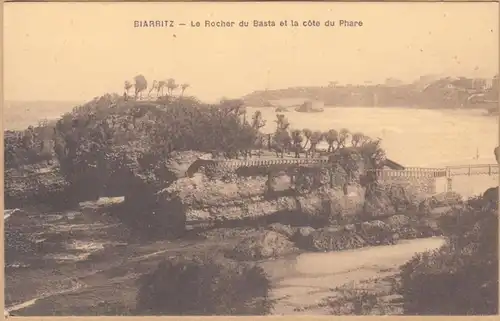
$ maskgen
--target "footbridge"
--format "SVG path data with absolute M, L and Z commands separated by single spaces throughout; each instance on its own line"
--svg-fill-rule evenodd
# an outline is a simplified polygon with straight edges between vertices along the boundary
M 394 178 L 447 178 L 447 190 L 452 190 L 452 178 L 458 176 L 495 175 L 499 175 L 499 164 L 466 164 L 468 165 L 451 166 L 436 168 L 412 167 L 404 167 L 397 169 L 386 168 L 373 170 L 368 170 L 368 172 L 374 172 L 380 180 L 384 180 Z M 240 168 L 247 167 L 257 167 L 269 169 L 287 167 L 328 167 L 333 164 L 331 160 L 327 158 L 267 158 L 263 159 L 231 160 L 203 159 L 199 158 L 187 169 L 187 175 L 191 177 L 203 167 L 209 169 L 220 171 L 234 171 Z
M 329 159 L 325 158 L 271 158 L 243 160 L 232 160 L 202 159 L 200 158 L 189 166 L 188 173 L 190 177 L 202 167 L 223 170 L 235 170 L 242 167 L 266 167 L 271 168 L 275 166 L 288 165 L 300 167 L 301 166 L 327 166 L 333 162 Z M 377 173 L 378 176 L 385 177 L 418 177 L 427 176 L 436 177 L 443 177 L 483 175 L 499 175 L 499 164 L 481 164 L 479 165 L 468 165 L 450 166 L 439 168 L 411 167 L 404 167 L 401 169 L 392 169 L 388 168 L 373 170 L 369 170 Z

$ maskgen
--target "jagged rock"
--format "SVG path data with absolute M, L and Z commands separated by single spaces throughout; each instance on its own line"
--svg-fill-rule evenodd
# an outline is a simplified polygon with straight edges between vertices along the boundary
M 419 213 L 419 207 L 422 201 L 426 198 L 426 194 L 421 192 L 417 189 L 407 184 L 379 184 L 378 186 L 374 185 L 368 188 L 365 196 L 364 211 L 364 215 L 371 218 L 388 217 L 400 213 L 410 212 Z
M 360 232 L 363 237 L 367 243 L 374 245 L 383 244 L 389 244 L 393 242 L 393 237 L 394 233 L 390 226 L 382 221 L 378 220 L 363 222 L 360 227 Z
M 463 203 L 463 197 L 459 194 L 453 191 L 449 191 L 451 192 L 445 192 L 436 194 L 429 198 L 430 206 L 431 208 L 457 205 Z
M 298 229 L 289 225 L 285 225 L 280 223 L 274 223 L 268 226 L 269 231 L 270 230 L 281 234 L 285 236 L 290 239 L 291 238 L 294 236 Z
M 395 215 L 386 219 L 385 222 L 390 230 L 397 235 L 399 239 L 410 239 L 414 238 L 418 236 L 418 229 L 419 225 L 415 218 L 411 218 L 407 216 L 403 215 Z
M 432 210 L 432 203 L 430 198 L 427 198 L 420 202 L 418 206 L 418 212 L 422 214 L 429 214 Z
M 288 240 L 287 237 L 279 233 L 272 231 L 266 231 L 262 234 L 248 237 L 239 242 L 227 256 L 234 259 L 246 261 L 247 260 L 257 260 L 269 258 L 274 258 L 294 252 L 296 249 L 291 241 Z
M 300 227 L 295 233 L 292 238 L 293 241 L 298 247 L 307 249 L 311 247 L 311 243 L 310 245 L 311 240 L 308 236 L 315 232 L 315 229 L 311 227 Z
M 309 247 L 304 249 L 319 251 L 339 251 L 343 250 L 360 248 L 366 245 L 365 241 L 358 233 L 351 231 L 347 231 L 340 227 L 329 227 L 325 228 L 319 229 L 305 237 L 305 245 Z
M 437 221 L 429 218 L 422 218 L 417 221 L 416 229 L 418 232 L 418 236 L 422 237 L 426 237 L 437 236 L 442 235 L 442 231 Z
M 344 226 L 344 229 L 347 231 L 353 232 L 356 231 L 356 227 L 355 224 L 348 224 Z
M 410 224 L 410 218 L 404 215 L 395 215 L 386 219 L 385 222 L 392 230 L 397 231 L 401 228 Z
M 365 198 L 364 207 L 363 205 L 364 215 L 371 217 L 376 217 L 391 216 L 396 214 L 396 211 L 394 207 L 391 199 L 388 193 L 384 189 L 380 189 L 372 192 L 368 192 Z
M 178 179 L 170 186 L 157 193 L 163 200 L 165 207 L 171 201 L 173 207 L 180 208 L 185 212 L 188 219 L 208 216 L 213 220 L 229 220 L 256 219 L 280 213 L 290 213 L 290 216 L 301 217 L 296 224 L 309 224 L 313 222 L 324 224 L 344 216 L 353 216 L 358 213 L 362 207 L 362 200 L 344 196 L 340 190 L 330 189 L 319 189 L 307 195 L 277 195 L 270 197 L 265 195 L 266 178 L 262 177 L 250 178 L 239 178 L 235 181 L 229 182 L 224 182 L 218 179 L 210 179 L 202 174 L 197 174 L 193 177 Z

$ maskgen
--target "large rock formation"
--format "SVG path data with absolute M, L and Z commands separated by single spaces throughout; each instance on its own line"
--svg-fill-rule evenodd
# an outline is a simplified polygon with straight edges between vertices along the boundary
M 166 160 L 150 157 L 139 150 L 134 153 L 119 153 L 123 156 L 116 161 L 115 171 L 109 176 L 105 189 L 107 196 L 124 196 L 124 202 L 115 211 L 116 215 L 125 223 L 139 231 L 147 231 L 151 236 L 168 234 L 175 235 L 182 234 L 185 230 L 185 214 L 182 210 L 172 207 L 165 210 L 163 198 L 158 192 L 185 176 L 186 171 L 190 164 L 204 153 L 190 151 L 174 153 Z
M 266 194 L 266 178 L 262 177 L 246 178 L 237 178 L 230 183 L 215 179 L 209 179 L 202 174 L 197 174 L 190 178 L 183 178 L 176 181 L 167 188 L 158 193 L 163 212 L 176 211 L 181 211 L 185 214 L 187 222 L 195 222 L 200 221 L 216 223 L 221 223 L 231 221 L 261 221 L 267 223 L 279 222 L 297 225 L 324 224 L 330 221 L 357 214 L 361 209 L 363 201 L 361 196 L 356 197 L 345 196 L 340 189 L 320 188 L 307 194 L 293 193 L 283 193 L 270 196 Z

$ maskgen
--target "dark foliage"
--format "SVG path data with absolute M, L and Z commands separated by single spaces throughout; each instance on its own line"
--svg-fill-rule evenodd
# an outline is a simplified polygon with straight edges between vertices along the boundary
M 458 209 L 444 217 L 440 225 L 448 239 L 447 244 L 437 251 L 424 253 L 415 257 L 401 268 L 402 283 L 401 290 L 404 300 L 405 313 L 412 315 L 477 315 L 498 314 L 498 217 L 496 211 L 486 207 L 477 206 L 479 200 L 475 200 L 474 205 Z
M 220 258 L 216 259 L 203 256 L 196 256 L 192 258 L 177 257 L 167 260 L 159 264 L 157 269 L 151 273 L 143 276 L 140 281 L 141 285 L 137 298 L 137 314 L 150 315 L 261 315 L 268 314 L 271 309 L 271 302 L 268 296 L 270 288 L 270 282 L 262 269 L 254 265 L 249 265 Z
M 50 162 L 54 157 L 51 143 L 52 143 L 53 124 L 49 124 L 48 122 L 40 122 L 40 124 L 36 127 L 31 126 L 27 129 L 23 131 L 11 131 L 9 130 L 4 132 L 4 151 L 5 169 L 18 168 L 22 166 L 27 165 L 45 162 Z
M 176 151 L 194 150 L 205 152 L 217 152 L 229 157 L 233 157 L 246 150 L 251 148 L 256 140 L 258 130 L 241 118 L 239 109 L 241 105 L 233 104 L 206 105 L 188 97 L 176 100 L 170 99 L 159 104 L 136 101 L 126 102 L 110 95 L 106 95 L 78 108 L 62 117 L 56 124 L 55 151 L 66 179 L 83 195 L 89 190 L 88 186 L 93 186 L 91 195 L 84 195 L 89 199 L 105 193 L 106 187 L 114 184 L 110 179 L 116 173 L 123 174 L 125 170 L 128 174 L 148 176 L 153 180 L 158 179 L 153 172 L 159 171 L 171 152 Z

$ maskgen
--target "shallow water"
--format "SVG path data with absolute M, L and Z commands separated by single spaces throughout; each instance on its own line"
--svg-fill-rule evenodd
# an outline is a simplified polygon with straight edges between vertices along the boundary
M 389 158 L 406 166 L 422 166 L 431 167 L 446 163 L 461 163 L 466 164 L 472 161 L 478 150 L 480 159 L 486 163 L 496 162 L 492 151 L 498 144 L 498 118 L 484 116 L 481 112 L 473 111 L 437 110 L 400 108 L 339 108 L 331 107 L 320 113 L 300 113 L 292 111 L 284 113 L 293 128 L 301 129 L 306 128 L 323 131 L 346 128 L 352 131 L 360 131 L 371 137 L 380 137 L 383 141 L 383 146 L 387 152 Z M 275 128 L 276 113 L 273 108 L 252 108 L 247 109 L 248 116 L 252 114 L 259 109 L 266 121 L 265 132 L 273 132 Z
M 352 282 L 358 282 L 396 273 L 398 267 L 413 257 L 415 253 L 423 252 L 441 247 L 445 242 L 443 238 L 436 237 L 423 239 L 405 240 L 395 245 L 386 246 L 368 247 L 360 249 L 337 252 L 317 253 L 304 253 L 292 258 L 281 259 L 263 262 L 262 266 L 271 278 L 275 286 L 272 291 L 272 297 L 278 300 L 273 313 L 280 314 L 310 313 L 313 311 L 296 311 L 296 308 L 320 304 L 322 300 L 332 295 L 332 289 Z M 314 314 L 329 314 L 322 308 L 314 309 Z

